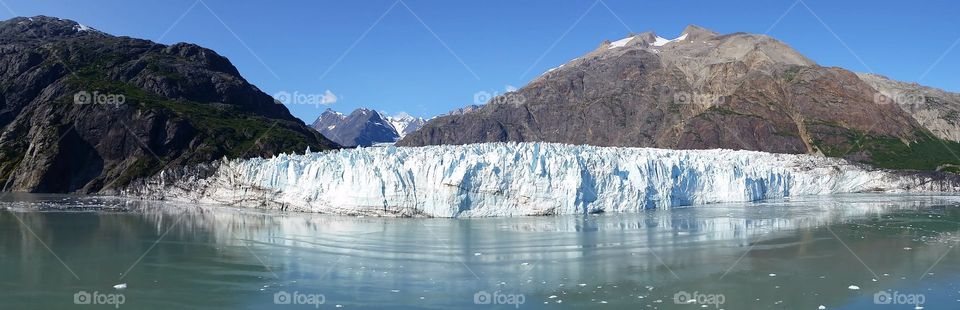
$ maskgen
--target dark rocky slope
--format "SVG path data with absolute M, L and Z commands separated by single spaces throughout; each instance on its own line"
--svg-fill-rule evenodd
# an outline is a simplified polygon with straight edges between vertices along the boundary
M 469 113 L 437 117 L 397 144 L 407 146 L 505 141 L 542 141 L 605 146 L 627 146 L 678 149 L 728 148 L 784 153 L 816 153 L 846 158 L 892 168 L 935 169 L 943 164 L 959 161 L 944 145 L 960 150 L 957 144 L 946 144 L 896 105 L 877 103 L 877 90 L 845 69 L 819 66 L 783 43 L 767 36 L 742 33 L 723 35 L 695 26 L 689 26 L 678 39 L 666 40 L 648 32 L 615 42 L 605 42 L 597 49 L 560 67 L 550 70 L 515 92 L 506 94 Z
M 184 43 L 168 46 L 141 39 L 111 36 L 68 20 L 39 16 L 31 18 L 15 18 L 0 23 L 0 181 L 6 191 L 93 193 L 117 189 L 137 178 L 153 175 L 163 168 L 182 167 L 226 157 L 270 156 L 282 152 L 301 152 L 308 148 L 316 150 L 338 147 L 288 113 L 286 108 L 242 78 L 235 67 L 225 58 L 208 49 Z

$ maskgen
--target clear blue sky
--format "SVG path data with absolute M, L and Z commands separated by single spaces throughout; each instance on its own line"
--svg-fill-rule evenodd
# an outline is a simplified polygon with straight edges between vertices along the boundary
M 507 85 L 520 87 L 543 72 L 598 47 L 602 40 L 623 38 L 629 31 L 640 32 L 651 30 L 668 39 L 678 35 L 687 24 L 697 24 L 722 33 L 740 32 L 769 33 L 822 65 L 882 74 L 900 80 L 915 82 L 960 92 L 960 85 L 960 1 L 841 1 L 831 0 L 741 1 L 537 0 L 454 1 L 438 0 L 284 1 L 171 0 L 154 1 L 98 0 L 73 1 L 35 0 L 1 0 L 0 14 L 11 16 L 47 15 L 71 19 L 112 34 L 144 38 L 164 43 L 189 42 L 211 48 L 230 59 L 246 79 L 271 95 L 282 91 L 321 95 L 329 89 L 338 99 L 328 106 L 290 105 L 292 113 L 310 123 L 326 106 L 344 112 L 363 106 L 394 113 L 402 111 L 428 118 L 474 102 L 475 92 L 502 92 Z

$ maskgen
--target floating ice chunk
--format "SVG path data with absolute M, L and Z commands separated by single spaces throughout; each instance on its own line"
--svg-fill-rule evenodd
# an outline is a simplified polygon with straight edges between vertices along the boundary
M 122 283 L 120 284 L 114 285 L 113 288 L 118 290 L 122 290 L 127 288 L 127 283 Z
M 859 286 L 855 285 L 851 285 L 847 287 L 849 288 L 847 289 L 854 290 L 859 290 L 860 288 Z

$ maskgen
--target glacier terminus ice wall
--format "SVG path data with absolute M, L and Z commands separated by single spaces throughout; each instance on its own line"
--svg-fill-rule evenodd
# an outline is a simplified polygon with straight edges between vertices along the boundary
M 775 154 L 750 151 L 713 150 L 674 150 L 635 148 L 580 146 L 545 143 L 489 143 L 455 146 L 399 147 L 364 148 L 297 155 L 280 155 L 269 159 L 225 160 L 201 173 L 200 169 L 165 173 L 126 189 L 124 195 L 146 198 L 224 204 L 246 207 L 358 215 L 462 217 L 566 214 L 612 212 L 633 212 L 645 209 L 698 205 L 722 202 L 745 202 L 796 196 L 878 191 L 893 192 L 957 191 L 956 179 L 937 178 L 929 174 L 907 174 L 875 169 L 843 160 L 812 155 Z

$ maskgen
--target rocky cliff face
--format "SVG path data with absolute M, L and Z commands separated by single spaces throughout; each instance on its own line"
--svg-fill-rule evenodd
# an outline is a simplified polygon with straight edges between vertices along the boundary
M 876 103 L 878 91 L 848 70 L 819 66 L 785 44 L 767 36 L 742 33 L 723 35 L 691 25 L 677 39 L 667 40 L 649 32 L 602 44 L 596 50 L 545 73 L 517 91 L 495 98 L 472 113 L 438 117 L 397 144 L 406 146 L 504 141 L 540 141 L 607 146 L 630 146 L 684 149 L 726 148 L 783 153 L 810 153 L 849 158 L 888 167 L 934 169 L 939 163 L 928 162 L 897 166 L 904 156 L 910 156 L 914 142 L 930 143 L 929 131 L 897 106 Z
M 270 156 L 283 152 L 329 149 L 337 146 L 289 114 L 286 108 L 243 79 L 227 59 L 208 49 L 183 43 L 167 46 L 145 40 L 112 36 L 68 20 L 41 16 L 30 18 L 15 18 L 0 23 L 0 181 L 6 191 L 102 193 L 120 187 L 135 179 L 151 175 L 163 169 L 205 162 L 224 157 Z

